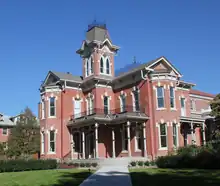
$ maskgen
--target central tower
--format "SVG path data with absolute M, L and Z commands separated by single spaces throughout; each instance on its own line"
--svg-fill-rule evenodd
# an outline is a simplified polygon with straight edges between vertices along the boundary
M 85 79 L 92 76 L 102 76 L 102 78 L 111 79 L 114 77 L 114 57 L 117 52 L 119 49 L 119 47 L 113 44 L 111 40 L 107 29 L 106 24 L 102 24 L 95 22 L 89 25 L 88 24 L 88 29 L 86 33 L 86 38 L 83 42 L 81 48 L 76 51 L 77 54 L 80 54 L 83 64 L 83 75 L 84 79 Z

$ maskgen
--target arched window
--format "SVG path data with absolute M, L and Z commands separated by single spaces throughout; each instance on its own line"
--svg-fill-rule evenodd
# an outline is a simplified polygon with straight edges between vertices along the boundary
M 104 73 L 104 64 L 103 57 L 101 57 L 100 64 L 100 73 Z
M 139 96 L 139 91 L 137 87 L 134 87 L 134 89 L 132 93 L 133 93 L 133 110 L 136 111 L 140 111 L 140 107 Z
M 106 62 L 106 74 L 110 74 L 110 68 L 109 59 L 107 57 Z
M 86 76 L 90 75 L 89 74 L 89 62 L 87 58 L 86 63 Z

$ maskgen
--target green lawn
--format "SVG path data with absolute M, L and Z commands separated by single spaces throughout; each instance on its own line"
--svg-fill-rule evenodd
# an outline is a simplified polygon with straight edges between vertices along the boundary
M 92 173 L 88 172 L 90 171 L 84 170 L 86 171 L 74 169 L 69 169 L 71 170 L 51 170 L 31 171 L 22 172 L 4 173 L 0 173 L 0 185 L 3 186 L 77 186 Z
M 163 185 L 176 186 L 215 186 L 220 185 L 220 170 L 185 170 L 163 169 L 152 169 L 148 168 L 150 169 L 131 169 L 130 172 L 131 177 L 133 185 L 134 186 L 159 186 Z

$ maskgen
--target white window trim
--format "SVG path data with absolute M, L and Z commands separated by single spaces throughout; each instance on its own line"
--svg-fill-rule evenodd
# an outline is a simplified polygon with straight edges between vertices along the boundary
M 163 90 L 165 90 L 164 86 L 158 86 L 156 88 L 156 101 L 157 105 L 156 103 L 156 109 L 159 110 L 165 110 L 166 109 L 165 104 L 165 91 Z M 163 91 L 163 97 L 164 107 L 158 107 L 159 103 L 158 102 L 158 93 L 157 89 L 160 87 L 161 87 Z
M 41 119 L 45 119 L 45 99 L 42 99 L 41 104 Z
M 135 152 L 141 152 L 142 150 L 143 149 L 138 149 L 138 142 L 137 139 L 138 141 L 137 134 L 139 134 L 139 138 L 141 138 L 142 140 L 141 131 L 138 129 L 136 129 L 135 132 L 135 137 L 134 135 L 135 141 Z
M 56 140 L 57 130 L 52 129 L 48 131 L 48 154 L 56 154 Z M 50 132 L 53 131 L 54 131 L 54 144 L 55 142 L 54 148 L 54 152 L 50 151 Z
M 177 145 L 175 146 L 173 142 L 173 146 L 176 150 L 179 146 L 179 127 L 177 123 L 172 123 L 172 136 L 174 136 L 173 133 L 173 124 L 175 124 L 176 128 L 176 133 Z
M 93 67 L 93 72 L 91 72 L 92 63 L 94 63 L 93 57 L 91 55 L 90 57 L 85 59 L 85 77 L 88 77 L 94 74 L 94 64 Z M 89 69 L 88 70 L 87 68 L 87 62 L 88 64 Z M 87 69 L 88 71 L 88 75 L 87 73 Z
M 159 138 L 159 150 L 167 150 L 168 148 L 168 133 L 167 135 L 168 129 L 167 131 L 168 124 L 166 123 L 160 123 L 158 127 L 158 132 L 159 136 L 158 134 Z M 166 133 L 166 147 L 161 147 L 161 139 L 160 126 L 161 124 L 165 124 L 165 127 L 166 131 L 165 129 Z
M 108 96 L 103 96 L 103 107 L 105 107 L 104 102 L 104 98 L 107 97 L 107 102 L 108 106 L 107 104 L 108 108 L 108 114 L 110 114 L 110 97 Z
M 128 153 L 128 150 L 125 150 L 125 148 L 126 144 L 124 143 L 126 143 L 128 139 L 126 139 L 124 133 L 127 132 L 127 128 L 123 125 L 122 126 L 122 133 L 121 138 L 122 136 L 121 140 L 122 138 L 122 149 L 121 153 Z
M 111 61 L 109 57 L 109 56 L 104 57 L 103 55 L 102 57 L 101 55 L 99 68 L 100 74 L 110 76 L 112 75 L 111 68 Z M 106 64 L 107 58 L 109 62 L 109 74 L 107 74 L 107 70 L 106 66 L 107 62 Z M 103 61 L 103 72 L 101 72 L 101 58 Z
M 57 102 L 56 104 L 57 98 L 56 96 L 50 96 L 49 99 L 48 103 L 49 103 L 48 105 L 49 109 L 48 108 L 49 114 L 48 112 L 49 118 L 56 118 L 56 110 Z M 50 101 L 51 98 L 54 98 L 54 103 L 55 111 L 55 115 L 53 116 L 50 115 Z
M 8 128 L 3 126 L 2 129 L 2 135 L 4 136 L 8 136 Z M 6 129 L 6 134 L 4 134 L 4 129 Z
M 140 90 L 138 89 L 135 90 L 135 87 L 133 87 L 133 89 L 131 93 L 132 99 L 133 112 L 134 112 L 138 111 L 136 110 L 135 101 L 134 91 L 136 91 L 137 91 L 139 95 L 138 94 L 139 98 L 138 102 L 139 104 L 139 109 L 140 107 Z
M 186 98 L 184 97 L 180 97 L 180 113 L 181 111 L 180 115 L 184 117 L 187 115 L 186 110 L 187 112 L 186 105 Z M 185 115 L 182 115 L 182 105 L 181 100 L 184 99 L 184 111 Z
M 85 101 L 86 101 L 86 114 L 89 115 L 93 114 L 94 110 L 93 111 L 94 108 L 94 96 L 91 95 L 87 97 Z M 91 104 L 92 102 L 93 104 Z M 90 106 L 92 105 L 92 107 Z
M 120 106 L 120 112 L 124 112 L 124 111 L 123 108 L 124 110 L 123 105 L 122 96 L 124 96 L 125 100 L 126 98 L 126 94 L 122 93 L 124 94 L 122 94 L 119 96 Z M 126 111 L 126 100 L 125 101 L 125 105 L 124 106 Z
M 173 97 L 174 103 L 174 107 L 171 107 L 171 104 L 170 106 L 171 110 L 176 110 L 176 100 L 175 91 L 175 87 L 174 86 L 170 86 L 170 88 L 173 88 Z M 169 90 L 170 92 L 170 89 Z M 171 97 L 170 98 L 171 100 Z
M 43 131 L 41 131 L 41 154 L 45 154 L 45 132 Z
M 79 115 L 80 116 L 76 118 L 80 118 L 81 117 L 82 109 L 82 99 L 80 98 L 76 99 L 78 98 L 73 98 L 73 115 L 75 115 L 75 102 L 78 101 L 80 102 L 80 113 L 78 113 Z
M 196 111 L 196 100 L 194 99 L 190 99 L 190 110 L 192 111 Z M 191 104 L 192 104 L 193 105 L 191 105 Z M 192 109 L 191 107 L 192 106 Z

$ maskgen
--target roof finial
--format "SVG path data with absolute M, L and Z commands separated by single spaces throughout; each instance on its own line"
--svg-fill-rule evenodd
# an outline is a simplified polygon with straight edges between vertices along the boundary
M 134 56 L 133 61 L 134 65 L 135 64 L 137 63 L 136 58 L 136 56 Z

